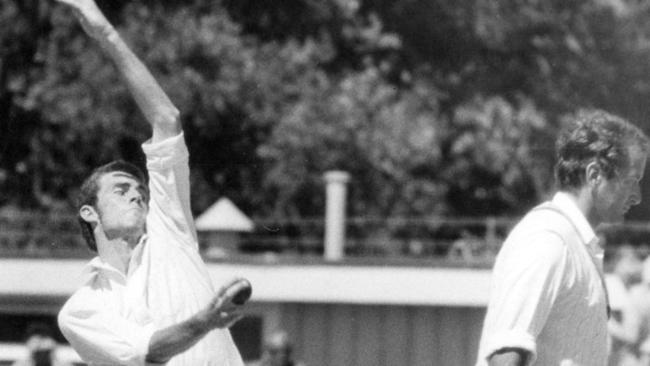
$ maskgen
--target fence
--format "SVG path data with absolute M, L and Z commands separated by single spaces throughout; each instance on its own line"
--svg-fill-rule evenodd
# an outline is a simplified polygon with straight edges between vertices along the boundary
M 429 258 L 466 261 L 488 261 L 494 258 L 503 240 L 515 221 L 510 218 L 489 217 L 485 218 L 458 218 L 436 217 L 385 218 L 351 217 L 346 220 L 346 240 L 345 253 L 347 257 L 408 258 Z M 80 234 L 75 216 L 67 214 L 26 213 L 21 211 L 0 212 L 0 255 L 22 256 L 75 257 L 90 255 Z M 244 255 L 271 254 L 294 256 L 323 256 L 324 218 L 302 219 L 256 219 L 254 232 L 240 233 L 238 240 L 238 254 Z M 627 243 L 645 245 L 650 236 L 650 224 L 646 222 L 630 222 L 623 225 L 604 227 L 600 230 L 610 244 Z M 219 244 L 210 233 L 200 232 L 199 236 L 202 248 Z
M 513 222 L 510 218 L 383 218 L 353 217 L 346 220 L 346 257 L 374 257 L 457 258 L 464 259 L 493 257 Z M 303 255 L 321 255 L 323 251 L 324 223 L 322 218 L 296 220 L 256 220 L 256 230 L 252 233 L 242 235 L 240 249 L 245 253 L 273 252 L 278 253 L 293 253 Z
M 0 254 L 7 255 L 30 256 L 77 256 L 86 254 L 85 245 L 77 227 L 76 218 L 69 214 L 51 214 L 17 211 L 0 211 Z

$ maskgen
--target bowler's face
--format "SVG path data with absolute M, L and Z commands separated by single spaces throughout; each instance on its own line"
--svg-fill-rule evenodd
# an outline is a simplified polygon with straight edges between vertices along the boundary
M 637 146 L 629 146 L 630 166 L 628 170 L 620 172 L 617 176 L 610 179 L 605 179 L 595 192 L 594 203 L 596 214 L 600 218 L 599 222 L 610 223 L 618 223 L 623 221 L 624 216 L 631 207 L 640 203 L 641 201 L 640 182 L 643 176 L 646 163 L 646 154 Z
M 139 236 L 145 233 L 145 227 L 146 217 L 148 210 L 148 198 L 146 188 L 133 176 L 124 172 L 117 171 L 104 174 L 100 178 L 96 209 L 103 229 L 109 239 L 122 236 Z

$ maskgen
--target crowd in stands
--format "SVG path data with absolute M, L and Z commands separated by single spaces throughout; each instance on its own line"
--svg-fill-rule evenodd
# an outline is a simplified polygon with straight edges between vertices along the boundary
M 610 344 L 610 351 L 609 366 L 650 366 L 650 258 L 647 247 L 635 247 L 628 245 L 623 245 L 616 248 L 612 255 L 606 258 L 606 263 L 610 265 L 611 274 L 607 281 L 610 301 L 611 313 L 609 322 Z

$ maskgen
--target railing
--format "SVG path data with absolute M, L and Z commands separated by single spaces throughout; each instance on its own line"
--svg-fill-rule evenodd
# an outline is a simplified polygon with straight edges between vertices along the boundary
M 492 261 L 503 240 L 515 222 L 512 218 L 453 218 L 439 217 L 417 218 L 385 218 L 353 217 L 346 220 L 346 240 L 345 253 L 347 258 L 392 258 L 439 259 L 464 262 L 481 261 Z M 81 237 L 75 216 L 67 214 L 56 215 L 18 212 L 0 212 L 0 255 L 28 257 L 82 257 L 91 255 Z M 234 250 L 237 255 L 268 255 L 312 257 L 321 257 L 323 252 L 324 222 L 323 218 L 305 219 L 256 219 L 254 232 L 240 233 L 235 237 L 231 233 L 228 240 L 234 240 Z M 642 245 L 650 241 L 650 224 L 646 222 L 631 222 L 624 225 L 604 227 L 602 231 L 610 243 L 629 243 Z M 209 254 L 209 249 L 223 245 L 225 238 L 218 233 L 200 232 L 199 237 L 202 248 Z
M 495 254 L 513 222 L 511 219 L 500 218 L 370 218 L 352 217 L 346 221 L 346 256 L 357 257 L 400 257 L 423 258 L 447 258 L 468 260 L 476 258 L 491 259 Z M 243 252 L 254 253 L 264 252 L 281 253 L 286 252 L 307 255 L 321 255 L 323 251 L 324 222 L 322 218 L 303 220 L 257 220 L 255 232 L 242 235 L 240 248 Z
M 346 221 L 346 256 L 355 257 L 454 258 L 468 260 L 474 258 L 492 258 L 512 221 L 507 219 L 488 218 L 484 219 L 414 218 L 367 218 L 353 217 Z M 11 212 L 0 212 L 0 255 L 23 256 L 51 256 L 58 257 L 90 255 L 78 230 L 76 218 L 70 214 L 53 215 L 37 213 Z M 319 257 L 323 254 L 324 218 L 296 219 L 265 219 L 255 220 L 255 230 L 250 233 L 241 233 L 237 239 L 236 251 L 241 254 L 269 254 Z M 203 249 L 221 245 L 222 240 L 217 233 L 200 232 L 199 236 Z
M 83 240 L 80 234 L 75 217 L 69 214 L 58 214 L 28 213 L 21 211 L 1 211 L 0 216 L 0 255 L 36 256 L 75 257 L 89 255 Z

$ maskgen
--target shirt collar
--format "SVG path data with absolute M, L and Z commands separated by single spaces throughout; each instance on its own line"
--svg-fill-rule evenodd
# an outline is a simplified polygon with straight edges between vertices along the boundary
M 90 276 L 98 275 L 99 273 L 103 273 L 109 275 L 117 276 L 119 278 L 124 278 L 125 276 L 118 270 L 114 267 L 108 263 L 104 261 L 98 256 L 96 256 L 85 266 L 82 273 L 85 275 Z
M 575 226 L 581 238 L 586 245 L 592 249 L 601 248 L 598 244 L 599 240 L 594 230 L 587 220 L 584 214 L 578 207 L 574 199 L 568 194 L 564 192 L 557 192 L 552 199 L 552 203 L 568 217 Z
M 116 275 L 120 278 L 126 280 L 126 276 L 120 271 L 113 266 L 106 262 L 100 257 L 96 256 L 85 266 L 82 273 L 85 275 L 95 275 L 101 272 Z M 144 244 L 148 238 L 145 233 L 140 239 L 138 243 L 132 252 L 129 264 L 129 274 L 133 272 L 134 268 L 139 265 Z

